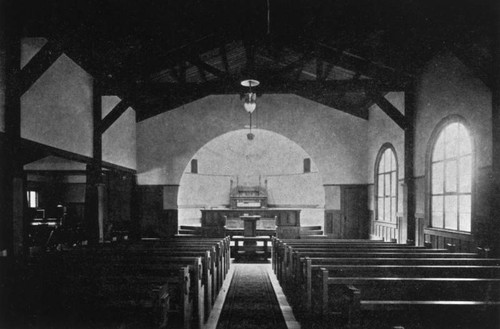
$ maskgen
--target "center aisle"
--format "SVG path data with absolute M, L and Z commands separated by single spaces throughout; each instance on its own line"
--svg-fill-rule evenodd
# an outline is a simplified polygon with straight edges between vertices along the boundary
M 234 268 L 234 274 L 217 325 L 217 329 L 234 329 L 267 328 L 286 329 L 287 326 L 270 279 L 266 264 L 233 264 Z

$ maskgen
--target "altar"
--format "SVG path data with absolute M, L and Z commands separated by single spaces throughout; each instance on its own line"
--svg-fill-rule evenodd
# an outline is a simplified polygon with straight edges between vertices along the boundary
M 237 235 L 244 235 L 244 221 L 241 217 L 246 217 L 259 216 L 260 220 L 256 222 L 255 230 L 257 235 L 275 235 L 280 238 L 289 239 L 299 238 L 300 232 L 300 209 L 278 208 L 260 208 L 240 209 L 219 208 L 215 209 L 202 209 L 201 224 L 202 228 L 202 232 L 205 237 L 221 237 Z
M 202 234 L 206 237 L 245 236 L 276 236 L 280 238 L 288 239 L 299 238 L 300 228 L 300 209 L 273 208 L 268 206 L 267 180 L 262 186 L 260 178 L 257 186 L 242 186 L 237 183 L 234 185 L 231 179 L 230 196 L 230 208 L 201 209 L 201 220 Z

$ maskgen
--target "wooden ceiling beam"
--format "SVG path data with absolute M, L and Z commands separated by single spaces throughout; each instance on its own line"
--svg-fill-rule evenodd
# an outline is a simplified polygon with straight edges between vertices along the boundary
M 368 94 L 379 108 L 385 113 L 403 130 L 407 128 L 408 122 L 405 116 L 391 103 L 379 92 L 370 91 Z
M 123 100 L 120 101 L 120 102 L 116 104 L 112 110 L 102 119 L 99 125 L 99 130 L 101 135 L 109 128 L 110 128 L 112 124 L 118 120 L 121 116 L 130 106 L 130 105 L 127 101 Z
M 210 73 L 223 80 L 227 80 L 232 81 L 233 79 L 229 74 L 214 67 L 201 60 L 198 56 L 194 56 L 187 58 L 187 61 L 200 68 L 209 73 Z
M 220 47 L 219 47 L 223 65 L 226 72 L 228 75 L 230 72 L 230 67 L 228 59 L 226 45 L 223 43 L 221 43 Z
M 378 101 L 379 106 L 399 125 L 404 127 L 405 117 L 382 96 L 375 98 L 373 90 L 381 90 L 385 92 L 394 91 L 400 91 L 402 87 L 365 79 L 358 80 L 351 80 L 317 81 L 313 80 L 305 81 L 287 81 L 279 80 L 261 81 L 261 85 L 255 88 L 256 94 L 295 94 L 319 103 L 356 116 L 364 119 L 368 117 L 368 106 L 355 107 L 342 101 L 342 95 L 347 92 L 361 92 L 369 94 L 372 102 Z M 151 93 L 161 95 L 161 104 L 155 104 L 150 107 L 146 106 L 144 111 L 138 111 L 137 121 L 141 121 L 157 114 L 174 109 L 209 95 L 226 94 L 239 94 L 245 91 L 238 83 L 226 83 L 219 81 L 211 81 L 204 83 L 188 83 L 184 84 L 168 83 L 158 83 L 139 86 L 137 91 L 140 95 L 142 89 Z
M 317 56 L 326 62 L 330 62 L 345 69 L 368 77 L 373 79 L 377 79 L 383 81 L 399 81 L 403 84 L 407 84 L 411 77 L 408 75 L 397 71 L 391 68 L 374 63 L 373 63 L 368 60 L 345 51 L 329 46 L 317 41 L 306 38 L 302 38 L 295 44 L 299 51 L 303 51 L 311 48 L 316 49 L 316 56 Z
M 377 90 L 382 92 L 399 91 L 404 91 L 404 87 L 396 83 L 385 83 L 370 79 L 329 80 L 323 81 L 308 80 L 306 81 L 294 81 L 279 79 L 268 79 L 259 81 L 262 83 L 254 90 L 258 93 L 293 93 L 300 90 L 314 90 L 320 92 L 366 92 L 372 90 Z M 154 90 L 173 94 L 184 93 L 190 94 L 193 91 L 202 90 L 209 94 L 230 94 L 239 93 L 243 91 L 242 87 L 237 82 L 229 81 L 216 81 L 202 83 L 187 83 L 183 84 L 173 83 L 149 83 L 136 86 L 138 91 Z
M 63 53 L 63 46 L 62 42 L 49 39 L 45 45 L 40 49 L 22 69 L 19 73 L 19 94 L 21 95 L 28 91 L 31 87 L 49 68 Z

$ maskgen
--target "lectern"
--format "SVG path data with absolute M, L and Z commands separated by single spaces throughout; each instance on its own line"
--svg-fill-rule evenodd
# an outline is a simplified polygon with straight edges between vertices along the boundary
M 244 229 L 243 233 L 244 237 L 255 237 L 256 235 L 256 222 L 262 217 L 259 215 L 251 215 L 245 214 L 239 217 L 244 221 Z

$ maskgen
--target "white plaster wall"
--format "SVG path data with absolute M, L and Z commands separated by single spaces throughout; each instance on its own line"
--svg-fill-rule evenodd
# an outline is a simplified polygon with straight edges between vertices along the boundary
M 21 41 L 21 46 L 20 65 L 22 69 L 38 52 L 47 42 L 47 39 L 38 37 L 38 38 L 34 37 L 32 38 L 23 38 Z
M 398 126 L 395 122 L 376 105 L 374 105 L 370 108 L 369 117 L 368 137 L 367 141 L 369 149 L 368 153 L 367 170 L 368 184 L 374 184 L 376 166 L 376 158 L 382 146 L 386 143 L 390 143 L 394 147 L 398 166 L 398 180 L 404 179 L 404 130 Z M 404 92 L 391 92 L 384 97 L 403 114 L 405 113 Z M 400 187 L 401 181 L 398 184 L 398 209 L 395 211 L 401 211 L 403 206 L 403 198 L 402 191 Z M 374 193 L 372 185 L 369 201 L 369 209 L 374 210 Z
M 64 54 L 34 83 L 34 84 L 21 98 L 21 137 L 71 152 L 87 156 L 92 156 L 92 113 L 91 109 L 92 95 L 92 77 L 83 70 Z
M 253 129 L 255 136 L 253 140 L 247 140 L 248 130 L 243 129 L 227 133 L 216 138 L 201 148 L 194 156 L 198 163 L 198 174 L 189 173 L 191 166 L 188 164 L 180 181 L 178 201 L 179 207 L 179 225 L 199 225 L 200 209 L 221 208 L 228 207 L 231 183 L 246 186 L 267 186 L 268 196 L 268 204 L 273 207 L 302 209 L 302 225 L 323 225 L 325 195 L 321 178 L 313 158 L 311 162 L 311 173 L 303 173 L 303 160 L 310 157 L 302 148 L 290 140 L 278 134 L 261 129 Z
M 442 53 L 428 63 L 420 79 L 417 96 L 415 153 L 415 165 L 414 176 L 419 177 L 425 175 L 425 159 L 430 137 L 436 126 L 443 118 L 453 114 L 460 115 L 465 118 L 471 129 L 471 135 L 474 139 L 476 155 L 476 166 L 483 167 L 491 165 L 492 144 L 491 139 L 492 130 L 491 117 L 491 91 L 479 79 L 475 77 L 471 70 L 450 53 Z
M 68 151 L 91 157 L 92 153 L 92 132 L 93 128 L 92 115 L 92 77 L 63 53 L 56 61 L 34 84 L 21 98 L 22 116 L 22 137 L 44 144 Z M 136 169 L 136 132 L 135 111 L 130 107 L 120 117 L 102 136 L 103 160 L 118 165 L 132 169 Z M 21 45 L 21 67 L 25 66 L 48 41 L 43 38 L 23 38 Z M 120 100 L 117 96 L 104 96 L 102 100 L 102 113 L 103 119 Z
M 325 199 L 325 208 L 328 209 L 340 210 L 341 208 L 341 190 L 340 186 L 336 185 L 326 185 L 328 186 L 324 186 L 326 198 Z
M 132 108 L 128 108 L 106 131 L 102 137 L 102 156 L 104 161 L 119 165 L 125 167 L 133 169 L 137 169 L 136 158 L 136 113 Z M 121 100 L 115 96 L 106 96 L 102 98 L 102 117 L 104 118 Z
M 373 105 L 369 111 L 369 120 L 368 137 L 367 141 L 369 146 L 368 159 L 367 163 L 368 165 L 367 171 L 368 179 L 368 183 L 372 184 L 374 183 L 375 165 L 376 158 L 379 151 L 383 144 L 390 142 L 395 149 L 398 166 L 398 174 L 400 179 L 404 178 L 404 130 L 399 127 L 395 122 L 376 105 Z M 385 95 L 386 99 L 390 102 L 404 115 L 404 92 L 392 92 Z
M 324 183 L 351 184 L 366 183 L 367 121 L 294 95 L 264 95 L 258 99 L 258 106 L 254 119 L 258 127 L 280 134 L 302 147 L 314 161 Z M 244 111 L 238 95 L 217 95 L 209 96 L 176 109 L 156 116 L 138 123 L 137 130 L 137 139 L 138 177 L 139 184 L 179 184 L 183 171 L 195 153 L 209 141 L 227 132 L 244 128 L 248 123 L 248 114 Z
M 49 156 L 31 163 L 25 165 L 24 168 L 26 170 L 33 170 L 48 171 L 52 170 L 65 171 L 73 171 L 77 170 L 82 171 L 86 170 L 86 164 L 84 163 L 69 160 L 54 156 Z

